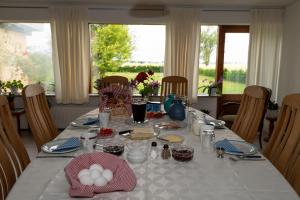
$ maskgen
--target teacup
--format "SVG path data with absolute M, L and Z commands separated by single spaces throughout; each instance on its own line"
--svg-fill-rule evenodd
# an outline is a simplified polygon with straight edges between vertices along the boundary
M 82 142 L 83 146 L 83 148 L 88 152 L 93 152 L 95 143 L 96 143 L 97 137 L 97 133 L 95 132 L 82 132 L 80 138 Z

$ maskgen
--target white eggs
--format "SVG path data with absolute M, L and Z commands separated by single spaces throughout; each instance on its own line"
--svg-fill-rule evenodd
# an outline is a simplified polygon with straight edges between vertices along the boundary
M 90 186 L 94 184 L 94 182 L 92 178 L 88 175 L 81 175 L 79 179 L 81 184 L 84 185 L 89 185 Z
M 86 185 L 90 186 L 94 185 L 99 187 L 104 186 L 113 179 L 113 172 L 109 169 L 104 169 L 101 165 L 97 164 L 93 164 L 87 169 L 83 169 L 79 172 L 77 176 L 79 180 L 82 185 Z
M 90 170 L 90 177 L 94 180 L 101 176 L 102 176 L 101 172 L 96 169 L 92 169 L 94 170 Z
M 94 180 L 94 185 L 97 186 L 105 186 L 106 185 L 108 181 L 106 180 L 107 179 L 102 176 L 101 176 L 99 177 L 98 178 Z
M 96 169 L 97 170 L 101 172 L 103 172 L 103 170 L 104 170 L 102 166 L 98 164 L 92 164 L 89 169 L 90 170 Z
M 112 180 L 113 176 L 113 174 L 111 170 L 107 169 L 105 169 L 102 174 L 103 176 L 108 182 Z
M 90 173 L 90 171 L 88 169 L 85 169 L 81 170 L 78 174 L 78 178 L 79 178 L 83 175 L 89 175 Z

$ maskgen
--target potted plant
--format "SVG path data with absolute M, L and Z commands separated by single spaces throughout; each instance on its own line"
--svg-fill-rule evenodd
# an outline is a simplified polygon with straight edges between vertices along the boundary
M 221 87 L 222 79 L 221 79 L 216 82 L 217 81 L 209 81 L 207 84 L 200 87 L 198 89 L 202 88 L 202 92 L 205 93 L 206 93 L 206 90 L 209 96 L 215 96 L 221 93 Z M 205 79 L 201 82 L 204 83 L 205 83 L 209 80 L 207 79 Z
M 3 94 L 1 93 L 6 92 L 6 88 L 5 85 L 6 83 L 0 80 L 0 94 Z
M 18 93 L 19 89 L 23 89 L 23 85 L 24 86 L 21 80 L 14 80 L 12 81 L 7 81 L 5 84 L 5 92 L 7 88 L 8 89 L 10 90 L 10 91 L 7 96 L 7 99 L 9 103 L 9 105 L 11 109 L 15 109 L 14 101 L 15 95 L 20 94 Z
M 20 93 L 18 93 L 19 89 L 23 89 L 24 86 L 21 80 L 14 80 L 12 81 L 7 81 L 5 85 L 5 87 L 10 89 L 10 93 L 13 95 L 16 95 Z

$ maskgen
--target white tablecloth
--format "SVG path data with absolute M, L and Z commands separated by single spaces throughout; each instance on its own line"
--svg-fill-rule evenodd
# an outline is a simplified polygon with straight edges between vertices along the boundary
M 284 178 L 272 165 L 269 161 L 239 161 L 235 162 L 228 159 L 228 155 L 223 159 L 217 158 L 216 153 L 209 149 L 201 147 L 200 137 L 192 134 L 186 129 L 182 129 L 177 131 L 168 131 L 179 134 L 184 137 L 184 144 L 194 147 L 194 157 L 192 161 L 184 163 L 175 161 L 172 158 L 168 160 L 163 160 L 159 158 L 154 160 L 149 159 L 141 164 L 130 164 L 138 179 L 136 188 L 131 192 L 116 192 L 96 195 L 93 199 L 181 199 L 192 199 L 215 200 L 219 199 L 238 200 L 279 200 L 286 199 L 291 200 L 299 198 L 289 184 Z M 69 185 L 65 178 L 63 168 L 72 158 L 37 158 L 28 166 L 12 189 L 8 196 L 7 200 L 32 200 L 36 199 L 45 200 L 64 200 L 71 199 L 68 194 Z M 241 139 L 227 129 L 215 130 L 216 141 L 224 138 L 233 139 Z M 73 136 L 78 137 L 86 129 L 76 129 L 69 127 L 60 134 L 58 138 L 65 138 Z M 109 126 L 120 129 L 126 129 L 131 126 L 126 124 L 122 118 L 113 118 Z M 96 116 L 96 111 L 93 111 L 82 117 L 92 116 Z M 116 137 L 127 142 L 132 142 L 117 135 Z M 73 154 L 77 155 L 82 153 L 81 149 Z M 161 149 L 163 143 L 159 142 L 158 148 Z M 46 155 L 42 151 L 39 155 Z M 126 153 L 122 155 L 125 160 Z

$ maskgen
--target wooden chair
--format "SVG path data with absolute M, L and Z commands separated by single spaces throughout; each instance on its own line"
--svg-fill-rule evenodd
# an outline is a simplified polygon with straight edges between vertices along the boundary
M 272 163 L 285 177 L 294 188 L 300 196 L 300 122 L 300 94 L 292 94 L 285 97 L 283 101 L 282 106 L 280 110 L 279 116 L 274 129 L 270 140 L 264 152 L 264 154 Z
M 9 149 L 6 148 L 6 146 L 2 140 L 0 140 L 0 184 L 0 199 L 3 200 L 4 200 L 16 181 L 17 178 L 14 170 L 15 166 L 13 162 L 12 163 L 11 158 L 9 154 Z M 0 132 L 3 132 L 3 130 L 0 130 Z
M 20 165 L 20 169 L 19 167 L 17 173 L 19 176 L 22 170 L 23 171 L 30 162 L 30 160 L 25 147 L 22 141 L 16 128 L 10 108 L 6 97 L 1 95 L 0 96 L 0 117 L 2 124 L 1 122 L 3 129 L 3 133 L 5 133 L 5 135 L 0 135 L 0 137 L 6 137 L 11 146 L 16 154 L 17 158 L 18 156 L 18 161 Z M 7 147 L 8 149 L 11 147 Z
M 188 81 L 185 77 L 177 76 L 167 76 L 162 79 L 161 93 L 160 98 L 161 103 L 165 97 L 170 94 L 173 93 L 177 95 L 178 96 L 187 96 L 188 94 Z
M 102 77 L 100 84 L 102 89 L 103 88 L 108 87 L 113 85 L 117 85 L 121 87 L 128 87 L 129 85 L 128 78 L 121 76 L 108 76 L 103 78 Z
M 259 86 L 248 86 L 244 91 L 241 102 L 238 112 L 231 129 L 233 131 L 246 141 L 253 144 L 255 138 L 264 118 L 266 108 L 269 95 L 268 91 L 266 88 Z
M 38 150 L 39 151 L 41 150 L 41 146 L 47 142 L 53 140 L 58 134 L 58 132 L 50 112 L 45 94 L 43 87 L 38 84 L 33 84 L 25 87 L 22 92 L 25 110 L 27 119 L 32 133 Z

